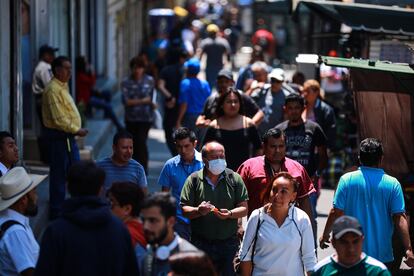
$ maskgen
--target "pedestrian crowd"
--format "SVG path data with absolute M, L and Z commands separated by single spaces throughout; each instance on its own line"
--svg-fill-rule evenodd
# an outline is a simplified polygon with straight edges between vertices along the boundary
M 76 98 L 71 97 L 68 84 L 72 71 L 71 60 L 64 56 L 55 57 L 56 48 L 44 44 L 39 51 L 40 60 L 33 77 L 33 92 L 36 96 L 36 109 L 43 126 L 39 142 L 49 166 L 49 224 L 43 234 L 39 246 L 29 223 L 29 217 L 37 216 L 38 204 L 36 188 L 45 178 L 28 174 L 25 168 L 18 166 L 19 152 L 13 136 L 4 130 L 0 134 L 0 275 L 271 275 L 389 275 L 399 270 L 400 260 L 394 257 L 395 248 L 394 228 L 399 235 L 407 265 L 414 267 L 414 261 L 402 189 L 398 180 L 380 169 L 384 151 L 381 141 L 374 138 L 363 139 L 359 146 L 359 167 L 340 176 L 333 202 L 322 236 L 317 238 L 316 208 L 322 185 L 328 183 L 330 161 L 338 149 L 337 125 L 335 112 L 341 107 L 343 89 L 326 88 L 329 68 L 324 68 L 321 84 L 315 79 L 307 79 L 297 71 L 289 84 L 284 69 L 269 66 L 275 43 L 264 28 L 253 35 L 254 46 L 249 64 L 240 70 L 237 81 L 227 67 L 235 51 L 230 38 L 225 39 L 219 20 L 213 18 L 215 5 L 205 13 L 212 18 L 200 33 L 200 24 L 174 26 L 167 41 L 154 41 L 155 55 L 150 47 L 130 60 L 129 73 L 121 83 L 121 96 L 125 112 L 124 123 L 119 121 L 111 105 L 111 92 L 96 90 L 96 74 L 84 56 L 76 57 Z M 82 121 L 83 114 L 92 116 L 93 108 L 103 109 L 117 128 L 112 144 L 112 154 L 98 161 L 80 161 L 79 150 L 75 137 L 89 135 Z M 163 124 L 168 148 L 173 157 L 166 161 L 158 178 L 159 192 L 149 194 L 147 179 L 150 155 L 147 145 L 148 134 L 156 119 L 154 95 L 159 91 L 163 97 Z M 317 263 L 316 247 L 327 248 L 329 242 L 335 248 L 334 254 Z M 200 76 L 201 66 L 200 59 L 206 56 L 205 80 Z
M 382 143 L 373 137 L 361 141 L 359 152 L 360 166 L 357 170 L 344 174 L 339 181 L 332 208 L 319 243 L 325 249 L 330 241 L 337 252 L 317 263 L 315 244 L 314 215 L 311 198 L 316 192 L 306 168 L 296 161 L 287 157 L 289 132 L 277 127 L 269 129 L 263 136 L 262 154 L 245 160 L 236 171 L 228 168 L 226 147 L 218 141 L 206 142 L 198 152 L 196 133 L 182 126 L 175 131 L 173 136 L 178 154 L 166 162 L 160 174 L 158 183 L 162 191 L 148 195 L 144 169 L 138 162 L 132 159 L 133 145 L 132 135 L 125 131 L 117 133 L 113 140 L 113 155 L 101 161 L 78 161 L 71 165 L 66 175 L 67 190 L 71 197 L 62 202 L 61 211 L 47 227 L 42 236 L 40 247 L 35 238 L 28 219 L 36 215 L 38 209 L 36 188 L 46 176 L 29 175 L 23 167 L 15 166 L 18 150 L 12 136 L 6 132 L 0 132 L 0 161 L 3 175 L 0 179 L 0 275 L 166 275 L 171 272 L 180 275 L 350 275 L 389 275 L 395 268 L 392 237 L 394 227 L 400 235 L 408 265 L 413 266 L 414 262 L 401 187 L 398 181 L 379 168 L 383 155 Z M 243 227 L 242 218 L 248 216 L 247 224 Z M 302 106 L 296 108 L 301 112 Z

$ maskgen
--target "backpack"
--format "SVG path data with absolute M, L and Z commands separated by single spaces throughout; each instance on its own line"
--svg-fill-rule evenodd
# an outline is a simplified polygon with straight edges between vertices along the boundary
M 235 183 L 234 173 L 233 171 L 227 168 L 225 169 L 226 179 L 226 183 L 227 183 L 231 186 L 233 190 L 236 189 L 237 185 L 236 181 Z M 198 172 L 196 171 L 197 172 L 193 172 L 190 177 L 191 177 L 191 182 L 194 188 L 196 188 L 195 191 L 198 187 L 198 180 L 197 182 L 198 176 Z
M 24 227 L 20 222 L 13 220 L 9 220 L 5 221 L 2 225 L 1 223 L 0 230 L 0 241 L 4 235 L 9 228 L 14 225 L 17 224 L 22 225 L 20 226 Z
M 230 169 L 226 168 L 225 171 L 226 185 L 227 185 L 232 189 L 234 193 L 236 193 L 237 185 L 237 183 L 235 179 L 234 172 Z M 191 177 L 191 181 L 193 188 L 194 193 L 196 196 L 196 191 L 197 191 L 199 187 L 198 176 L 198 172 L 194 172 L 189 176 Z

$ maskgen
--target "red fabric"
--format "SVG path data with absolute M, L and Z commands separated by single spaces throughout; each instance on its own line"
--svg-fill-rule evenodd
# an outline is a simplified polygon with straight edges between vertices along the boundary
M 146 247 L 147 243 L 144 236 L 143 226 L 142 223 L 136 220 L 130 220 L 125 223 L 130 233 L 132 244 L 134 248 L 138 242 L 141 246 Z
M 87 74 L 82 72 L 78 72 L 76 75 L 76 91 L 77 91 L 76 95 L 77 103 L 82 102 L 86 103 L 84 104 L 88 104 L 91 95 L 91 91 L 92 91 L 95 85 L 96 81 L 96 75 L 94 74 Z
M 274 38 L 272 33 L 264 29 L 260 29 L 256 31 L 253 36 L 252 39 L 253 44 L 257 44 L 259 39 L 260 38 L 264 38 L 269 42 L 273 42 L 274 40 Z
M 267 39 L 266 40 L 268 45 L 264 51 L 269 53 L 269 54 L 273 52 L 275 47 L 275 39 L 272 33 L 267 30 L 263 29 L 258 29 L 253 35 L 251 40 L 252 40 L 253 45 L 260 45 L 259 42 L 261 38 Z
M 240 166 L 237 172 L 240 174 L 245 184 L 248 191 L 249 200 L 248 201 L 248 211 L 249 215 L 256 209 L 261 207 L 265 204 L 262 201 L 262 195 L 266 190 L 268 184 L 265 172 L 264 156 L 259 156 L 247 160 Z M 299 182 L 299 187 L 297 195 L 297 198 L 305 197 L 315 191 L 312 181 L 306 172 L 306 171 L 302 165 L 295 161 L 286 157 L 281 170 L 288 172 Z

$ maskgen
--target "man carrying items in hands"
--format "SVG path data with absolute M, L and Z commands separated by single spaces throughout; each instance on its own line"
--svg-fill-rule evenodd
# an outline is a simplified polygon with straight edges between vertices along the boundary
M 224 147 L 220 144 L 216 142 L 210 142 L 203 146 L 202 151 L 202 156 L 205 168 L 189 176 L 184 185 L 181 195 L 181 205 L 183 209 L 183 214 L 191 220 L 191 228 L 192 232 L 191 241 L 195 246 L 204 251 L 210 256 L 218 272 L 224 275 L 234 275 L 233 264 L 233 259 L 237 251 L 239 242 L 237 237 L 238 223 L 238 219 L 247 215 L 247 201 L 248 199 L 247 190 L 240 176 L 231 170 L 226 168 L 225 153 Z

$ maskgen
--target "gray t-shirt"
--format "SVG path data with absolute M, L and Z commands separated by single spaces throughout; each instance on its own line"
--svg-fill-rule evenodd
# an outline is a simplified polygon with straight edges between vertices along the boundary
M 219 37 L 213 38 L 215 39 L 208 37 L 210 38 L 203 39 L 200 44 L 200 47 L 205 54 L 206 52 L 207 58 L 207 62 L 206 67 L 216 67 L 221 68 L 223 65 L 223 54 L 228 53 L 230 53 L 230 47 L 228 41 L 223 38 Z
M 263 111 L 264 115 L 263 121 L 261 123 L 258 127 L 258 129 L 261 136 L 269 129 L 274 127 L 283 121 L 283 108 L 285 101 L 286 96 L 290 94 L 287 90 L 283 89 L 283 88 L 277 92 L 272 92 L 270 86 L 265 85 L 265 87 L 257 92 L 252 94 L 252 97 L 255 101 L 259 107 Z

